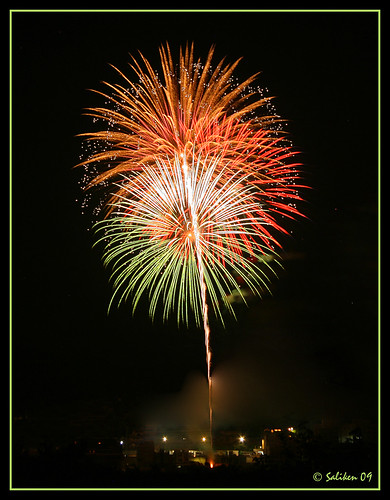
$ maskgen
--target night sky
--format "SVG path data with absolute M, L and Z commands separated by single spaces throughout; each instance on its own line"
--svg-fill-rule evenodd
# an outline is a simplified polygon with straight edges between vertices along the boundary
M 215 63 L 225 56 L 229 62 L 244 56 L 235 74 L 241 79 L 261 70 L 258 85 L 268 88 L 278 113 L 289 120 L 288 130 L 304 164 L 304 182 L 312 188 L 303 194 L 307 201 L 299 206 L 308 218 L 291 223 L 292 236 L 283 240 L 286 257 L 284 269 L 272 286 L 273 295 L 239 312 L 239 323 L 229 322 L 227 331 L 212 323 L 216 409 L 216 425 L 257 426 L 337 418 L 342 419 L 363 418 L 375 422 L 377 403 L 377 202 L 378 198 L 377 139 L 377 13 L 210 13 L 59 13 L 14 13 L 12 21 L 12 114 L 13 346 L 13 402 L 15 415 L 43 415 L 48 436 L 58 414 L 65 417 L 88 406 L 124 407 L 136 422 L 173 418 L 171 409 L 201 400 L 207 387 L 203 331 L 179 329 L 173 324 L 151 323 L 143 307 L 132 320 L 129 304 L 106 316 L 111 289 L 97 249 L 93 250 L 89 218 L 82 214 L 80 182 L 83 171 L 71 168 L 80 160 L 81 140 L 75 135 L 92 129 L 91 119 L 82 115 L 83 108 L 104 103 L 86 89 L 103 89 L 102 80 L 119 82 L 109 63 L 125 71 L 131 55 L 139 50 L 158 68 L 158 46 L 167 40 L 175 51 L 188 40 L 195 42 L 195 54 L 205 59 L 210 45 L 216 43 Z

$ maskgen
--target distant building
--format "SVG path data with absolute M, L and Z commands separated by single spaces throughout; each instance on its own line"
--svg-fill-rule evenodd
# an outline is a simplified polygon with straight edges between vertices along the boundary
M 96 464 L 101 464 L 116 469 L 120 468 L 122 457 L 121 449 L 117 441 L 113 439 L 93 439 L 89 440 L 82 441 L 82 448 L 79 449 L 84 449 L 85 453 L 89 460 Z M 74 450 L 80 444 L 76 441 L 74 441 Z
M 197 464 L 206 466 L 210 459 L 210 450 L 206 439 L 199 431 L 197 440 L 191 438 L 181 430 L 170 430 L 165 434 L 158 432 L 157 442 L 147 438 L 147 433 L 132 433 L 122 442 L 123 460 L 123 469 L 134 468 L 142 470 L 150 470 L 155 466 L 160 469 L 164 469 L 185 467 Z M 241 466 L 260 463 L 265 460 L 273 462 L 287 462 L 291 460 L 296 460 L 299 455 L 299 433 L 292 427 L 284 429 L 275 427 L 265 429 L 262 436 L 245 436 L 233 431 L 222 431 L 214 436 L 214 442 L 213 461 L 214 465 Z
M 179 467 L 187 465 L 190 463 L 190 459 L 189 452 L 188 450 L 175 450 L 174 454 L 175 460 L 175 465 Z
M 143 441 L 138 444 L 136 449 L 137 467 L 140 470 L 149 470 L 153 467 L 155 460 L 155 456 L 154 445 L 153 441 Z
M 366 444 L 368 443 L 372 444 L 377 443 L 378 435 L 378 427 L 376 423 L 369 420 L 361 419 L 354 419 L 347 422 L 340 426 L 338 435 L 338 439 L 340 443 L 356 443 L 361 442 Z
M 268 428 L 264 430 L 264 435 L 261 448 L 262 453 L 272 461 L 284 462 L 297 456 L 297 442 L 295 438 L 296 431 L 292 426 L 286 429 L 278 428 Z

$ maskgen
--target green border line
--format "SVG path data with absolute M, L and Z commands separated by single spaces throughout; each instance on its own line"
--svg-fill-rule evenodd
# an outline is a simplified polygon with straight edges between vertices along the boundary
M 295 13 L 309 12 L 322 13 L 326 12 L 331 13 L 354 13 L 365 12 L 380 13 L 380 10 L 374 9 L 73 9 L 17 9 L 9 11 L 12 13 L 15 12 L 23 12 L 27 13 L 36 12 L 46 12 L 53 13 L 57 12 L 82 13 L 91 13 L 95 12 L 100 13 L 131 12 L 138 13 L 142 12 L 147 13 L 195 13 L 199 12 L 210 13 L 221 13 L 225 12 L 230 13 L 256 13 L 260 12 L 269 13 L 278 13 L 280 12 Z
M 380 225 L 381 219 L 380 204 L 381 200 L 380 191 L 381 158 L 380 149 L 381 145 L 380 108 L 381 87 L 380 82 L 380 60 L 381 13 L 381 9 L 150 9 L 77 9 L 73 10 L 67 9 L 9 9 L 9 16 L 9 211 L 9 321 L 9 367 L 10 380 L 9 385 L 9 414 L 10 418 L 9 427 L 9 491 L 377 491 L 381 491 L 380 456 L 381 447 L 380 442 L 381 433 L 380 420 L 380 399 L 381 387 L 380 370 L 381 366 L 380 353 L 381 328 L 380 317 L 380 260 L 381 256 L 380 247 Z M 377 168 L 378 174 L 378 473 L 378 486 L 373 488 L 326 488 L 304 487 L 290 488 L 286 487 L 272 488 L 212 488 L 176 488 L 172 487 L 140 488 L 57 488 L 39 488 L 12 487 L 12 14 L 17 13 L 44 13 L 54 13 L 185 13 L 310 13 L 378 13 L 378 68 L 377 72 L 378 80 L 378 164 Z
M 380 319 L 381 307 L 381 280 L 380 276 L 381 262 L 381 240 L 380 236 L 381 220 L 381 194 L 380 190 L 381 164 L 381 83 L 381 68 L 380 64 L 381 58 L 381 11 L 378 11 L 378 57 L 377 62 L 378 66 L 377 70 L 378 84 L 378 122 L 377 126 L 378 142 L 378 165 L 377 169 L 378 173 L 378 179 L 377 183 L 378 191 L 378 205 L 377 209 L 378 213 L 378 220 L 377 224 L 378 233 L 378 237 L 377 241 L 378 245 L 378 257 L 378 307 L 377 311 L 378 315 L 378 356 L 378 410 L 378 489 L 380 489 L 381 481 L 381 471 L 380 467 L 381 463 L 381 427 L 380 423 L 381 407 L 380 401 L 381 389 L 381 355 L 380 351 L 381 341 L 381 323 Z
M 12 489 L 12 423 L 13 419 L 12 408 L 12 13 L 10 10 L 9 19 L 9 379 L 9 418 L 10 416 L 9 425 L 9 481 L 10 489 Z

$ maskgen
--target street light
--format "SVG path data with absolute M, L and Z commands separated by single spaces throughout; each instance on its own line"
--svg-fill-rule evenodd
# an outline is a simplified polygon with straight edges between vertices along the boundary
M 165 436 L 163 436 L 162 440 L 164 441 L 162 442 L 167 442 L 167 437 Z
M 244 443 L 245 441 L 245 437 L 244 436 L 240 436 L 239 439 L 240 443 Z

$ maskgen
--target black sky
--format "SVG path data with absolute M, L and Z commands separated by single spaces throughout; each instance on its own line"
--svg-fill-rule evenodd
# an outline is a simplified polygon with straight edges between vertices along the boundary
M 286 417 L 309 420 L 336 414 L 374 419 L 376 410 L 377 350 L 377 13 L 222 13 L 70 13 L 15 13 L 12 17 L 12 113 L 13 343 L 13 401 L 16 413 L 61 407 L 64 414 L 80 402 L 94 400 L 125 401 L 129 408 L 136 409 L 184 389 L 194 373 L 205 376 L 203 332 L 178 330 L 172 325 L 152 325 L 142 309 L 133 321 L 126 307 L 107 317 L 109 286 L 97 252 L 91 249 L 90 222 L 81 212 L 79 183 L 82 173 L 71 168 L 78 162 L 82 143 L 74 135 L 91 129 L 90 119 L 82 116 L 82 108 L 101 103 L 87 88 L 103 89 L 100 80 L 118 80 L 109 63 L 125 70 L 129 55 L 140 51 L 158 67 L 158 46 L 167 40 L 175 49 L 193 39 L 197 55 L 205 59 L 210 45 L 216 43 L 216 62 L 226 55 L 228 62 L 244 56 L 235 75 L 241 79 L 261 70 L 259 85 L 268 88 L 279 114 L 290 120 L 289 131 L 305 165 L 305 182 L 313 188 L 305 194 L 307 201 L 301 208 L 309 218 L 292 225 L 293 237 L 285 241 L 286 251 L 301 257 L 285 261 L 285 270 L 273 287 L 274 296 L 252 305 L 226 333 L 214 326 L 215 377 L 231 391 L 220 404 L 220 418 L 229 421 L 276 421 Z

